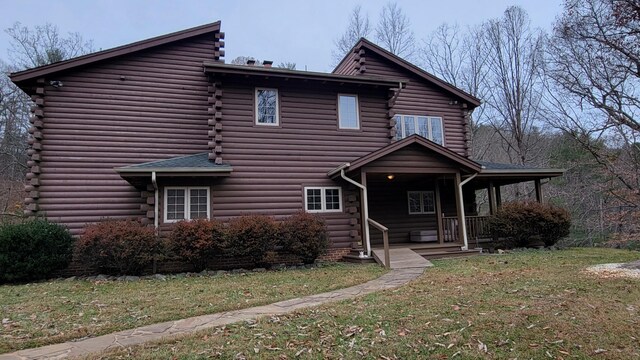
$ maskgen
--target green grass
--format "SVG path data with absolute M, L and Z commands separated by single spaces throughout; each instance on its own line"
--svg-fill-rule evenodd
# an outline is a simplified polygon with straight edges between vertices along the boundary
M 255 324 L 241 323 L 198 333 L 183 338 L 124 349 L 95 356 L 90 358 L 128 358 L 152 359 L 161 358 L 193 359 L 200 358 L 321 359 L 329 358 L 410 359 L 569 359 L 640 359 L 640 280 L 599 278 L 584 272 L 584 268 L 592 264 L 633 261 L 640 258 L 640 253 L 608 249 L 573 249 L 561 251 L 534 251 L 438 261 L 417 280 L 401 288 L 328 305 L 276 318 L 262 318 Z
M 159 322 L 267 304 L 282 300 L 338 289 L 361 283 L 379 276 L 385 271 L 376 265 L 358 266 L 337 264 L 319 268 L 230 275 L 214 277 L 198 277 L 170 278 L 166 281 L 158 280 L 145 280 L 130 282 L 53 281 L 21 285 L 0 285 L 0 306 L 2 323 L 0 327 L 0 353 L 103 334 Z

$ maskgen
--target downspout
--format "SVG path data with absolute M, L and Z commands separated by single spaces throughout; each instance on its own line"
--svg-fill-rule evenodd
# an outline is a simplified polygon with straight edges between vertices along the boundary
M 468 239 L 466 225 L 466 218 L 464 209 L 463 186 L 477 176 L 477 173 L 472 175 L 463 181 L 460 182 L 458 190 L 459 192 L 459 202 L 458 206 L 462 209 L 462 226 L 463 240 L 464 246 L 463 244 L 462 250 L 468 250 Z
M 158 206 L 159 196 L 157 183 L 156 174 L 156 173 L 157 172 L 153 171 L 151 181 L 152 179 L 152 183 L 154 190 L 154 228 L 157 233 L 158 229 L 158 222 L 159 224 L 158 215 Z
M 362 190 L 362 205 L 364 217 L 363 231 L 365 240 L 367 257 L 371 257 L 371 250 L 369 232 L 369 227 L 368 220 L 369 222 L 368 209 L 368 202 L 367 187 L 357 182 L 346 176 L 344 168 L 340 170 L 340 176 L 346 181 L 356 186 Z

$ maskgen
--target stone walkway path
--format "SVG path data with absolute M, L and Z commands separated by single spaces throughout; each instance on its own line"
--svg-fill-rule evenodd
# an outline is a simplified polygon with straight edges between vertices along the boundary
M 395 288 L 405 284 L 423 274 L 424 268 L 394 269 L 378 278 L 362 284 L 343 289 L 279 302 L 268 305 L 239 310 L 200 316 L 150 325 L 91 338 L 18 351 L 13 353 L 0 354 L 0 360 L 33 359 L 60 359 L 85 355 L 115 348 L 125 347 L 140 344 L 147 342 L 189 334 L 193 332 L 257 318 L 262 316 L 286 314 L 301 309 L 341 300 L 348 299 L 382 290 Z

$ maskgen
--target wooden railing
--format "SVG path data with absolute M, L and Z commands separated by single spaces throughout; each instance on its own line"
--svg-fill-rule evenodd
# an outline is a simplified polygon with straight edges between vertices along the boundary
M 465 216 L 466 222 L 467 239 L 470 241 L 478 241 L 479 239 L 490 238 L 491 236 L 488 227 L 488 220 L 491 216 Z M 455 217 L 443 217 L 443 240 L 445 243 L 450 242 L 457 242 L 462 240 L 459 235 L 458 218 L 454 216 Z
M 385 259 L 384 262 L 385 268 L 390 269 L 390 262 L 389 247 L 388 228 L 373 220 L 369 218 L 368 223 L 382 232 L 383 236 L 384 255 Z

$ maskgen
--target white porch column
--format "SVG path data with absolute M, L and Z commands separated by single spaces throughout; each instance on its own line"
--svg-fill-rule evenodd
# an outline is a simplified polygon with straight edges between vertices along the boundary
M 462 188 L 461 177 L 459 172 L 455 174 L 455 194 L 457 206 L 458 223 L 459 235 L 462 236 L 463 242 L 462 250 L 468 250 L 468 241 L 466 229 L 466 221 L 464 207 L 464 201 Z

